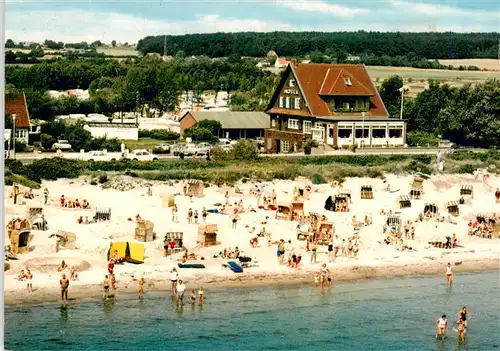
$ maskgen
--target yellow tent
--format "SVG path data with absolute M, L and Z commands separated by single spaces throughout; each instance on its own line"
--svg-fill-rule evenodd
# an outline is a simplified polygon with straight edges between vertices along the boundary
M 110 244 L 110 248 L 108 252 L 108 261 L 116 249 L 120 257 L 125 259 L 127 262 L 132 263 L 138 264 L 144 262 L 144 246 L 142 243 L 124 242 L 113 242 Z

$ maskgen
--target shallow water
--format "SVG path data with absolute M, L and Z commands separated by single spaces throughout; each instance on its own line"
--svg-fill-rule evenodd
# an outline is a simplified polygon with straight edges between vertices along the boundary
M 12 350 L 190 350 L 198 349 L 217 350 L 419 350 L 492 350 L 500 349 L 500 279 L 499 272 L 457 275 L 452 290 L 447 288 L 443 277 L 420 277 L 370 280 L 338 283 L 333 290 L 322 295 L 320 290 L 305 286 L 243 289 L 228 289 L 206 292 L 207 298 L 203 306 L 185 305 L 181 310 L 177 309 L 167 293 L 149 294 L 141 301 L 134 297 L 118 296 L 114 302 L 90 301 L 71 301 L 66 309 L 54 304 L 28 307 L 7 307 L 5 311 L 5 348 Z M 456 313 L 465 304 L 470 308 L 469 326 L 465 345 L 458 345 L 456 334 L 449 328 L 446 341 L 442 342 L 435 339 L 435 320 L 444 313 L 449 316 L 450 323 L 456 321 Z

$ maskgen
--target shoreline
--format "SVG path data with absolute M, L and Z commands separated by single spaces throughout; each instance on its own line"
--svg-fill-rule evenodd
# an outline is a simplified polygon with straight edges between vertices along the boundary
M 358 265 L 352 264 L 335 266 L 335 262 L 330 266 L 334 283 L 340 281 L 354 281 L 368 279 L 379 279 L 403 277 L 413 277 L 433 275 L 444 275 L 444 268 L 447 262 L 452 262 L 454 273 L 475 273 L 493 271 L 500 271 L 500 258 L 467 259 L 459 260 L 449 257 L 445 259 L 439 259 L 409 264 L 403 262 L 377 265 Z M 199 277 L 193 277 L 187 276 L 183 278 L 189 290 L 201 286 L 207 291 L 223 289 L 268 287 L 313 284 L 313 274 L 317 272 L 320 265 L 319 263 L 314 267 L 309 267 L 298 270 L 282 272 L 267 273 L 247 271 L 241 274 L 235 274 L 230 276 L 210 274 Z M 31 306 L 48 303 L 59 303 L 59 287 L 39 288 L 35 286 L 34 292 L 28 295 L 24 289 L 4 290 L 4 307 L 10 307 Z M 70 285 L 69 296 L 71 304 L 93 300 L 99 300 L 102 295 L 102 289 L 100 284 Z M 150 279 L 146 278 L 145 294 L 147 299 L 148 292 L 166 292 L 170 296 L 170 282 L 166 279 Z M 137 281 L 118 282 L 118 288 L 114 295 L 119 298 L 122 296 L 129 297 L 137 293 Z

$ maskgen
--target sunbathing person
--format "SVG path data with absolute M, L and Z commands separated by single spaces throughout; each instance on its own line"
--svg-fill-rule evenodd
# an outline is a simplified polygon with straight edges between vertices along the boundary
M 81 207 L 80 203 L 78 199 L 76 199 L 76 201 L 74 203 L 74 208 L 81 208 Z
M 83 224 L 84 220 L 83 221 L 83 216 L 81 216 L 77 218 L 77 223 L 79 224 Z
M 17 280 L 20 280 L 21 281 L 26 279 L 26 274 L 24 270 L 21 270 L 20 274 L 18 275 Z
M 61 271 L 63 271 L 68 268 L 68 265 L 64 262 L 66 261 L 62 260 L 61 264 L 58 268 L 57 270 L 60 272 Z
M 82 204 L 82 208 L 85 209 L 89 209 L 90 207 L 90 205 L 86 199 L 84 199 Z

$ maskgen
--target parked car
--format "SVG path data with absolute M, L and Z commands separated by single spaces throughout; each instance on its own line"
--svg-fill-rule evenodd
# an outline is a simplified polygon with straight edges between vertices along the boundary
M 71 144 L 66 140 L 58 140 L 57 142 L 52 145 L 52 149 L 55 150 L 71 150 L 72 148 Z
M 171 145 L 169 144 L 160 144 L 155 147 L 155 148 L 160 149 L 164 151 L 170 151 L 171 147 Z
M 219 138 L 219 144 L 229 144 L 227 145 L 231 144 L 231 140 L 227 138 Z
M 154 161 L 158 160 L 158 157 L 146 150 L 137 149 L 139 150 L 134 150 L 129 153 L 126 158 L 130 160 L 139 161 Z
M 172 145 L 170 151 L 171 149 L 171 153 L 175 156 L 177 156 L 187 148 L 186 144 L 174 144 L 176 145 Z
M 203 142 L 196 145 L 196 150 L 195 155 L 199 156 L 203 156 L 208 154 L 212 148 L 212 145 L 209 143 Z
M 89 152 L 82 155 L 82 159 L 88 161 L 92 162 L 95 161 L 114 161 L 118 159 L 119 157 L 117 153 L 108 154 L 106 151 L 89 151 Z

